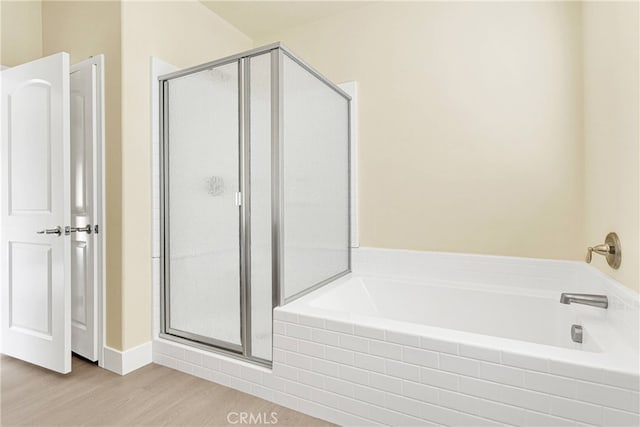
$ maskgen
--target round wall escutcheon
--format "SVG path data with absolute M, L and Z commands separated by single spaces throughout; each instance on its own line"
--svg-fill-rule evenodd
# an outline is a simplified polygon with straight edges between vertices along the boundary
M 621 247 L 620 240 L 618 236 L 615 232 L 611 232 L 606 235 L 605 243 L 609 245 L 610 251 L 606 256 L 607 264 L 614 269 L 618 269 L 621 264 Z

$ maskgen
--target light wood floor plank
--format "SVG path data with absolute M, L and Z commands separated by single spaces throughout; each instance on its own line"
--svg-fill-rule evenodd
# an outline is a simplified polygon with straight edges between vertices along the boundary
M 250 395 L 161 366 L 153 364 L 144 367 L 123 377 L 110 372 L 79 358 L 73 357 L 73 372 L 67 375 L 58 374 L 3 355 L 0 360 L 0 406 L 2 426 L 68 426 L 75 425 L 118 426 L 215 426 L 229 425 L 226 415 L 230 412 L 277 413 L 278 425 L 287 426 L 331 426 L 331 424 Z

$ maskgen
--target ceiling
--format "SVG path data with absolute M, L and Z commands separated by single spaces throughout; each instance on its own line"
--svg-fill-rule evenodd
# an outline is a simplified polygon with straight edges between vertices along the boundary
M 306 24 L 343 11 L 352 8 L 364 5 L 368 2 L 358 1 L 240 1 L 214 1 L 200 0 L 204 5 L 254 40 L 282 29 Z

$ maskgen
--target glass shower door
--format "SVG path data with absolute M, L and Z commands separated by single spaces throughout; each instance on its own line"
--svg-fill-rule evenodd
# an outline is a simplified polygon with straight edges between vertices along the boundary
M 165 89 L 165 153 L 165 217 L 164 251 L 165 260 L 165 331 L 170 334 L 242 352 L 241 328 L 240 245 L 239 78 L 239 62 L 234 62 L 169 80 Z

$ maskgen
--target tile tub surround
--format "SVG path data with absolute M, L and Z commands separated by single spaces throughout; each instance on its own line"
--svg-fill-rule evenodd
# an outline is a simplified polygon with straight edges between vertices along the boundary
M 377 327 L 367 327 L 352 321 L 338 321 L 312 316 L 295 308 L 295 302 L 274 311 L 274 370 L 261 368 L 233 359 L 159 339 L 154 341 L 154 361 L 243 391 L 341 425 L 370 425 L 374 424 L 409 425 L 439 424 L 456 425 L 513 424 L 520 425 L 640 425 L 638 407 L 640 383 L 638 375 L 610 372 L 519 352 L 468 344 Z M 582 263 L 366 249 L 354 250 L 354 269 L 356 273 L 412 279 L 447 278 L 454 282 L 470 282 L 499 286 L 520 286 L 535 294 L 557 293 L 557 283 L 580 283 L 580 288 L 567 289 L 574 292 L 607 291 L 611 305 L 607 313 L 620 328 L 631 327 L 626 322 L 637 317 L 638 297 L 586 264 Z

